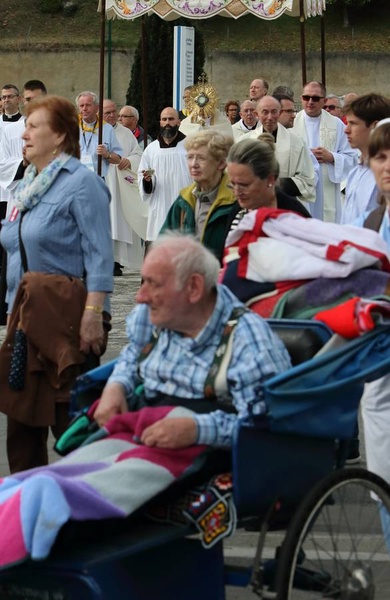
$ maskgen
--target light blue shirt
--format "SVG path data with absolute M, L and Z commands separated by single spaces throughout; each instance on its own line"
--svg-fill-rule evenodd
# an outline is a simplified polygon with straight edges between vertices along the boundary
M 127 397 L 130 398 L 137 382 L 137 370 L 139 366 L 147 399 L 156 397 L 159 393 L 188 399 L 203 399 L 205 383 L 225 326 L 234 306 L 244 306 L 224 285 L 218 285 L 216 306 L 213 313 L 200 333 L 194 338 L 186 337 L 172 330 L 162 329 L 152 352 L 139 365 L 138 357 L 141 350 L 150 340 L 153 328 L 149 320 L 149 308 L 145 305 L 138 305 L 127 318 L 127 332 L 130 342 L 122 351 L 108 383 L 120 383 L 124 387 Z M 227 371 L 227 380 L 231 400 L 238 414 L 228 414 L 221 410 L 195 416 L 198 428 L 198 436 L 197 443 L 224 446 L 230 446 L 234 425 L 238 417 L 245 417 L 250 409 L 255 414 L 265 413 L 265 405 L 262 399 L 262 381 L 289 368 L 290 359 L 286 349 L 280 340 L 271 330 L 266 321 L 250 310 L 239 318 L 234 334 L 234 341 L 231 359 Z
M 86 271 L 86 287 L 88 291 L 112 292 L 113 286 L 113 255 L 111 235 L 109 207 L 110 195 L 107 187 L 101 178 L 85 167 L 75 158 L 71 158 L 64 166 L 55 180 L 40 202 L 25 214 L 22 223 L 21 233 L 27 256 L 28 270 L 47 273 L 64 274 L 81 278 Z M 2 221 L 1 242 L 7 252 L 7 278 L 9 311 L 11 311 L 16 292 L 23 273 L 18 234 L 20 212 L 14 221 L 12 211 L 8 219 Z
M 81 154 L 87 154 L 92 157 L 93 165 L 95 171 L 97 174 L 98 164 L 98 156 L 96 152 L 98 144 L 98 134 L 99 130 L 97 127 L 93 132 L 83 131 L 80 126 L 80 133 L 79 138 Z M 108 152 L 117 154 L 122 156 L 123 150 L 116 137 L 114 128 L 109 123 L 103 123 L 102 143 L 107 147 Z M 110 163 L 107 159 L 102 158 L 102 162 L 101 173 L 102 177 L 106 177 L 107 175 Z
M 348 177 L 346 185 L 346 192 L 345 201 L 342 209 L 341 224 L 353 224 L 356 219 L 366 211 L 371 211 L 377 207 L 379 192 L 376 186 L 374 175 L 368 165 L 364 164 L 360 164 L 353 168 Z

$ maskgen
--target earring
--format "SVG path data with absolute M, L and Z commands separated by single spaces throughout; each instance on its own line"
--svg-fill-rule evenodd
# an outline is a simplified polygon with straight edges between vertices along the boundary
M 52 153 L 54 157 L 56 155 L 58 148 L 55 148 Z
M 268 188 L 271 188 L 272 186 L 272 184 L 268 184 Z

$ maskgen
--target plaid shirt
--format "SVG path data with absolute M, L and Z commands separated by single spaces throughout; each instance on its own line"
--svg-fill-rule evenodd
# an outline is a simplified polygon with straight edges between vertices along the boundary
M 189 399 L 204 398 L 205 381 L 210 369 L 225 326 L 234 307 L 243 305 L 224 285 L 218 285 L 215 310 L 200 333 L 194 338 L 185 337 L 171 330 L 161 330 L 156 344 L 152 352 L 139 364 L 138 357 L 141 350 L 151 338 L 153 327 L 149 321 L 149 308 L 145 305 L 138 305 L 127 318 L 127 332 L 130 342 L 122 351 L 108 383 L 119 383 L 124 386 L 128 399 L 132 395 L 138 379 L 138 368 L 144 382 L 146 398 L 154 398 L 158 393 Z M 266 410 L 262 399 L 262 381 L 291 367 L 290 360 L 285 347 L 262 318 L 250 311 L 240 317 L 234 333 L 234 341 L 231 359 L 227 371 L 227 377 L 229 393 L 237 414 L 229 414 L 217 409 L 209 414 L 198 414 L 194 416 L 198 429 L 198 443 L 219 446 L 229 446 L 231 442 L 234 425 L 237 419 L 248 415 L 248 406 L 254 414 L 260 414 Z

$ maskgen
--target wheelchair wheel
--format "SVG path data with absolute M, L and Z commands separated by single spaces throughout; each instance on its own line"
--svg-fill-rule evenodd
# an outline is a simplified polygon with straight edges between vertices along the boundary
M 390 502 L 390 486 L 379 477 L 363 469 L 344 469 L 331 474 L 321 481 L 308 495 L 299 507 L 290 524 L 282 547 L 277 574 L 277 600 L 316 600 L 320 598 L 347 600 L 387 600 L 390 596 L 390 545 Z

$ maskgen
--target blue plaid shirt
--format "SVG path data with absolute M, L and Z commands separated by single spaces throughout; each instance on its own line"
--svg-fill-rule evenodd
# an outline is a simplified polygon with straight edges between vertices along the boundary
M 218 285 L 215 310 L 200 333 L 194 338 L 185 337 L 174 331 L 162 329 L 152 352 L 139 364 L 138 357 L 141 350 L 151 338 L 153 327 L 149 320 L 149 308 L 145 305 L 138 305 L 127 318 L 127 332 L 130 342 L 122 351 L 108 383 L 121 383 L 125 389 L 129 399 L 137 383 L 137 372 L 139 367 L 147 399 L 156 397 L 159 393 L 189 399 L 203 399 L 205 383 L 224 329 L 234 307 L 244 306 L 224 285 Z M 197 443 L 218 446 L 230 446 L 234 425 L 238 417 L 245 417 L 250 409 L 255 414 L 260 414 L 266 410 L 262 398 L 262 381 L 291 367 L 289 356 L 283 344 L 261 317 L 250 311 L 240 317 L 234 333 L 234 341 L 231 359 L 227 371 L 227 380 L 230 397 L 238 414 L 228 414 L 218 409 L 209 414 L 198 414 L 194 416 L 198 429 Z

